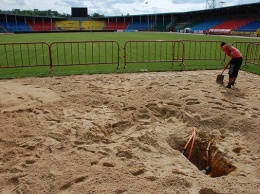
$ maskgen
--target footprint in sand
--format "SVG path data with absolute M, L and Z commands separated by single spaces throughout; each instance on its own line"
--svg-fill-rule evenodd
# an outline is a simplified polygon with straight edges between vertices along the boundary
M 171 102 L 167 102 L 166 104 L 170 106 L 179 107 L 179 108 L 183 106 L 182 105 L 181 103 Z
M 223 104 L 219 102 L 214 101 L 210 101 L 207 103 L 212 104 L 214 104 L 222 106 Z
M 84 181 L 86 181 L 84 180 L 88 177 L 85 175 L 81 175 L 83 176 L 74 177 L 72 178 L 67 182 L 60 187 L 60 190 L 64 190 L 69 188 L 75 184 L 80 183 Z
M 201 92 L 211 94 L 211 91 L 205 90 L 201 90 Z
M 216 97 L 212 96 L 205 95 L 206 98 L 212 99 L 216 99 Z
M 192 105 L 199 104 L 201 103 L 197 100 L 199 99 L 193 98 L 188 99 L 184 100 L 186 101 L 186 105 Z
M 252 114 L 254 115 L 251 115 L 252 118 L 258 118 L 258 115 Z
M 110 167 L 115 167 L 116 165 L 114 162 L 110 161 L 106 161 L 104 162 L 103 162 L 102 166 L 112 168 Z
M 8 184 L 2 187 L 1 185 L 0 188 L 0 193 L 6 194 L 13 193 L 19 193 L 16 191 L 18 184 L 19 186 L 19 177 L 14 177 L 8 180 Z
M 130 159 L 133 158 L 133 154 L 130 150 L 126 150 L 122 148 L 119 148 L 118 152 L 116 154 L 117 157 Z
M 212 101 L 207 102 L 210 104 L 216 105 L 220 105 L 218 106 L 213 106 L 209 107 L 212 109 L 219 110 L 226 110 L 226 107 L 220 102 Z
M 214 107 L 209 107 L 216 110 L 225 110 L 227 109 L 222 107 L 218 107 L 212 106 Z

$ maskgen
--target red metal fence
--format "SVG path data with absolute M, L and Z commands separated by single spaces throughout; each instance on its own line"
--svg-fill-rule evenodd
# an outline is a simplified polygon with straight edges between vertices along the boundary
M 254 42 L 235 42 L 231 45 L 239 49 L 243 56 L 243 61 L 244 65 L 251 64 L 260 65 L 260 43 Z
M 124 69 L 130 64 L 159 63 L 178 63 L 182 66 L 186 60 L 211 60 L 224 62 L 226 57 L 220 47 L 221 41 L 197 41 L 189 40 L 167 41 L 161 40 L 153 41 L 127 41 L 124 45 L 124 52 L 121 53 L 123 60 L 121 60 L 119 44 L 115 41 L 93 41 L 71 42 L 55 42 L 50 45 L 44 42 L 26 43 L 0 43 L 0 68 L 34 67 L 45 66 L 49 66 L 52 72 L 54 67 L 62 66 L 85 65 L 98 65 L 115 64 L 118 70 L 120 67 L 120 60 L 124 65 Z M 260 42 L 234 42 L 233 46 L 237 47 L 242 53 L 244 57 L 244 64 L 252 64 L 259 65 L 260 57 L 259 50 Z
M 180 40 L 184 43 L 185 49 L 185 55 L 184 59 L 187 60 L 212 60 L 223 61 L 224 57 L 224 53 L 221 51 L 220 47 L 221 41 L 204 41 L 186 40 Z
M 55 42 L 50 45 L 51 57 L 51 61 L 50 63 L 51 69 L 56 66 L 61 66 L 82 65 L 87 65 L 110 64 L 116 64 L 118 69 L 120 68 L 119 63 L 119 44 L 114 41 L 84 41 L 80 42 Z
M 46 43 L 42 42 L 28 43 L 4 43 L 0 44 L 0 68 L 6 68 L 29 67 L 49 66 L 52 73 L 54 67 L 61 66 L 84 65 L 112 64 L 116 64 L 119 70 L 119 44 L 114 41 L 85 41 L 83 42 L 55 42 L 50 45 Z
M 148 41 L 127 41 L 124 46 L 124 68 L 126 68 L 127 64 L 134 63 L 155 63 L 170 62 L 173 64 L 176 62 L 180 62 L 180 65 L 183 64 L 184 58 L 184 46 L 183 42 L 179 41 L 150 41 L 146 40 Z
M 35 42 L 33 43 L 0 43 L 0 68 L 10 68 L 23 67 L 44 66 L 50 66 L 50 53 L 49 46 L 47 43 L 43 42 Z
M 260 65 L 260 43 L 249 43 L 247 47 L 246 53 L 245 56 L 245 65 L 249 64 Z

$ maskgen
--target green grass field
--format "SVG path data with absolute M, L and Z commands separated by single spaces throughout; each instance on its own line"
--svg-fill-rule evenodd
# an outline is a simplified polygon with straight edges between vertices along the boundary
M 48 44 L 55 42 L 66 42 L 89 41 L 114 41 L 118 42 L 120 50 L 119 57 L 120 55 L 120 69 L 116 69 L 117 65 L 86 65 L 64 66 L 54 66 L 54 75 L 90 74 L 103 73 L 139 72 L 142 71 L 157 71 L 190 70 L 219 69 L 223 67 L 223 61 L 207 60 L 200 60 L 196 59 L 184 61 L 185 65 L 181 65 L 169 63 L 155 63 L 157 62 L 148 63 L 132 64 L 128 65 L 126 69 L 123 68 L 124 66 L 123 56 L 124 54 L 123 50 L 124 44 L 128 41 L 156 40 L 175 41 L 181 40 L 202 41 L 224 41 L 228 43 L 239 42 L 260 42 L 259 38 L 230 37 L 226 36 L 212 36 L 189 34 L 163 33 L 159 32 L 140 32 L 136 33 L 130 32 L 74 32 L 72 33 L 46 33 L 24 34 L 4 34 L 0 35 L 0 43 L 24 43 L 45 42 Z M 0 79 L 7 78 L 14 78 L 32 76 L 50 76 L 48 65 L 41 67 L 36 67 L 0 68 Z M 250 65 L 241 67 L 242 69 L 256 74 L 260 74 L 260 65 Z M 196 53 L 198 48 L 193 45 L 188 48 L 192 53 Z M 70 49 L 66 54 L 68 55 L 73 52 L 74 49 Z M 221 54 L 220 48 L 214 48 Z M 2 61 L 5 60 L 0 58 L 0 66 Z M 147 51 L 146 55 L 150 55 Z

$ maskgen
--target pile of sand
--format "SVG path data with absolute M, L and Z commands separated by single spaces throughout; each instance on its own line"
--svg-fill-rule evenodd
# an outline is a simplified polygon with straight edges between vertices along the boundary
M 0 192 L 5 194 L 12 193 L 34 194 L 39 193 L 77 193 L 152 194 L 172 193 L 185 194 L 236 194 L 260 193 L 259 159 L 260 101 L 260 76 L 244 72 L 240 72 L 235 88 L 227 89 L 215 82 L 218 71 L 193 71 L 191 72 L 172 72 L 125 74 L 93 75 L 0 80 Z M 191 135 L 194 127 L 197 133 L 190 162 L 182 152 L 184 147 Z M 209 148 L 211 173 L 205 175 L 206 161 L 205 157 L 207 144 L 212 142 Z

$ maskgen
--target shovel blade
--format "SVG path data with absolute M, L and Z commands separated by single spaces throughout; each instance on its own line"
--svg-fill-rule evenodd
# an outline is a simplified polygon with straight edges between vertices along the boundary
M 223 84 L 224 82 L 224 75 L 221 74 L 217 76 L 216 81 L 218 83 L 219 83 Z

